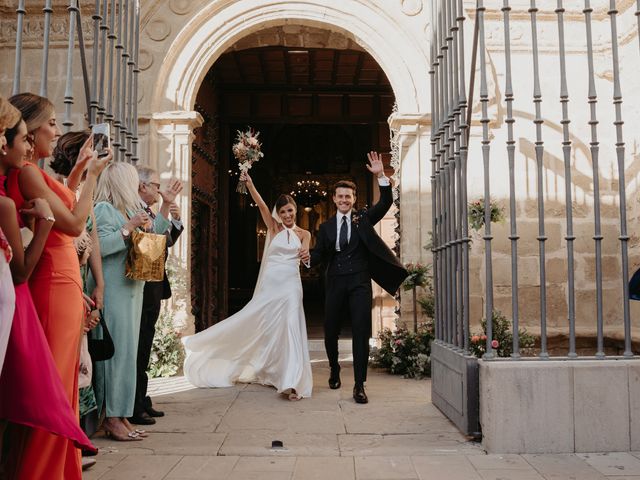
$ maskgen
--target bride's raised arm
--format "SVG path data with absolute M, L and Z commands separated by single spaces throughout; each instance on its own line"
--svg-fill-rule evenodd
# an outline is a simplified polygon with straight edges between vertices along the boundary
M 272 216 L 271 211 L 264 201 L 259 193 L 255 187 L 251 178 L 248 172 L 242 172 L 240 177 L 240 181 L 244 181 L 252 198 L 258 207 L 261 214 L 263 220 L 265 224 L 270 230 L 275 232 L 277 229 L 275 220 Z

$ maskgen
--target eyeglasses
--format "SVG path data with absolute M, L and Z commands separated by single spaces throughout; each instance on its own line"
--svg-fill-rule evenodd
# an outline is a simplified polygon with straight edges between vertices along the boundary
M 151 182 L 147 182 L 144 184 L 154 186 L 155 188 L 159 190 L 161 186 L 159 183 Z

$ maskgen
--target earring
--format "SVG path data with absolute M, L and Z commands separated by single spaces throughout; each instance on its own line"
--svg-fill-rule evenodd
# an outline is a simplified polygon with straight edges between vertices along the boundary
M 0 155 L 5 156 L 7 155 L 7 153 L 4 149 L 0 149 Z

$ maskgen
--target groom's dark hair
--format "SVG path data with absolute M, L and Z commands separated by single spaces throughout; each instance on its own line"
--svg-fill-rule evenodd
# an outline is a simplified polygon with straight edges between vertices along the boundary
M 357 188 L 355 183 L 351 181 L 347 180 L 338 180 L 333 186 L 333 195 L 335 195 L 338 188 L 348 188 L 353 190 L 353 192 L 354 196 L 355 196 L 357 192 Z
M 293 197 L 287 194 L 281 194 L 278 198 L 276 202 L 275 207 L 276 213 L 278 213 L 280 209 L 284 206 L 288 204 L 292 204 L 296 210 L 297 212 L 297 205 Z

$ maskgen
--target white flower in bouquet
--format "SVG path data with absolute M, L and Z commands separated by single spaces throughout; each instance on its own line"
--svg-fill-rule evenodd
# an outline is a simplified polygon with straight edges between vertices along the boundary
M 232 146 L 232 151 L 239 164 L 238 164 L 240 172 L 247 172 L 251 167 L 252 165 L 265 155 L 261 152 L 261 144 L 258 139 L 259 133 L 250 128 L 245 131 L 237 130 L 236 143 Z M 242 181 L 239 181 L 236 191 L 245 194 L 247 193 L 246 183 Z

